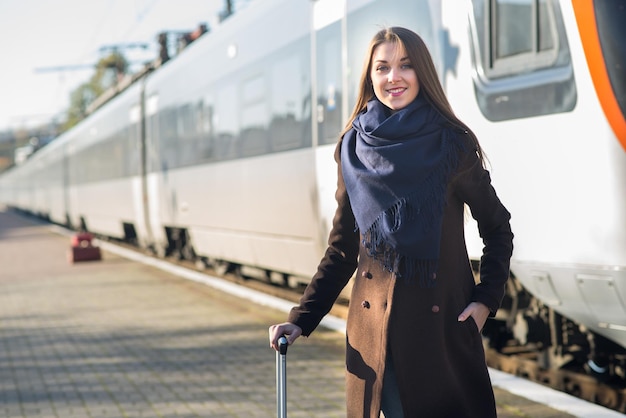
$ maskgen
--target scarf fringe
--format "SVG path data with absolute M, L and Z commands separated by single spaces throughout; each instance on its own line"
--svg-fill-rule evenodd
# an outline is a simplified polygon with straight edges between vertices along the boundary
M 463 148 L 461 141 L 455 140 L 455 134 L 451 128 L 443 128 L 441 137 L 445 151 L 445 156 L 441 165 L 435 170 L 409 196 L 400 198 L 390 207 L 383 212 L 363 234 L 363 245 L 367 249 L 368 254 L 380 262 L 384 268 L 393 273 L 398 278 L 403 278 L 408 281 L 413 281 L 416 277 L 420 287 L 432 288 L 436 283 L 436 273 L 438 266 L 438 257 L 426 259 L 419 259 L 400 253 L 386 241 L 385 231 L 392 232 L 398 231 L 405 222 L 413 222 L 416 227 L 415 234 L 423 234 L 434 228 L 441 228 L 443 213 L 446 202 L 446 196 L 448 180 L 458 165 L 459 153 Z M 434 250 L 438 256 L 440 241 L 440 234 L 438 234 L 439 240 L 431 244 L 438 246 Z

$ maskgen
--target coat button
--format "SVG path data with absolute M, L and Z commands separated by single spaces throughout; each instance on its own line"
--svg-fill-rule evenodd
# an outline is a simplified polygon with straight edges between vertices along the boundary
M 372 278 L 372 274 L 371 273 L 367 271 L 363 271 L 361 275 L 363 278 L 370 279 Z
M 437 305 L 433 305 L 431 309 L 433 313 L 438 313 L 440 309 L 441 308 Z
M 370 308 L 370 304 L 369 302 L 365 300 L 366 301 L 362 301 L 361 306 L 364 308 L 368 309 Z

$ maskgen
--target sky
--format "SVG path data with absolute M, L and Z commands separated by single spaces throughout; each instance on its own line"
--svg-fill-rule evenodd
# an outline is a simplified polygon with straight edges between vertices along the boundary
M 180 31 L 192 31 L 202 22 L 214 29 L 218 24 L 218 13 L 225 8 L 223 0 L 0 0 L 0 131 L 40 125 L 59 117 L 68 108 L 71 91 L 89 79 L 93 73 L 92 68 L 50 71 L 58 67 L 93 65 L 103 56 L 99 48 L 111 45 L 145 43 L 150 44 L 148 49 L 126 49 L 124 53 L 129 61 L 150 61 L 158 56 L 157 34 L 163 30 Z

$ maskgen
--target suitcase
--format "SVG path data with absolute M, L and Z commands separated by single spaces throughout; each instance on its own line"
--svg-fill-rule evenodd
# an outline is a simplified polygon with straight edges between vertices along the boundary
M 286 337 L 282 336 L 278 339 L 279 349 L 276 353 L 276 388 L 277 410 L 277 416 L 280 418 L 286 418 L 287 414 L 286 395 L 287 397 L 286 382 L 286 356 L 288 344 Z
M 71 237 L 71 247 L 68 252 L 68 261 L 71 263 L 86 261 L 92 261 L 101 260 L 102 256 L 99 247 L 93 245 L 94 235 L 86 232 L 80 232 Z
M 71 247 L 68 251 L 68 259 L 69 263 L 73 263 L 87 261 L 94 261 L 101 260 L 102 256 L 99 247 L 89 246 L 86 247 L 78 246 L 76 247 Z

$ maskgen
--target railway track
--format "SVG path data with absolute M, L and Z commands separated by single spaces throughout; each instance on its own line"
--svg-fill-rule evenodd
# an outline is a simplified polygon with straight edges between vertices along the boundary
M 537 354 L 531 351 L 523 352 L 519 351 L 513 354 L 499 352 L 493 349 L 486 349 L 487 365 L 495 369 L 536 382 L 576 397 L 622 413 L 626 413 L 626 388 L 609 385 L 601 382 L 589 374 L 563 369 L 546 369 L 541 367 Z

